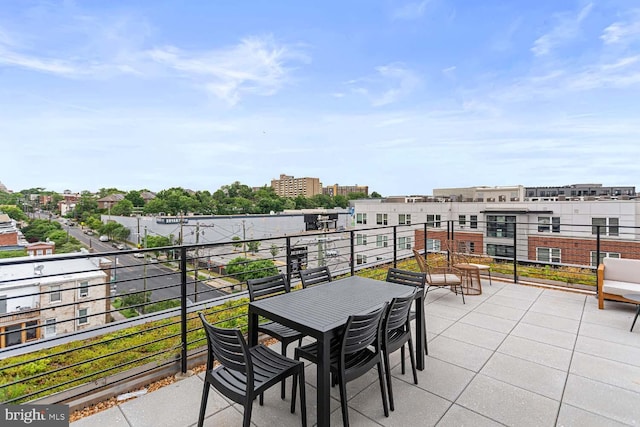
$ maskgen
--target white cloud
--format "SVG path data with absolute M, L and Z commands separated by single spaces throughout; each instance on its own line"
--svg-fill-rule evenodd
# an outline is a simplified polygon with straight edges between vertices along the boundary
M 593 7 L 593 3 L 589 3 L 579 11 L 577 15 L 568 13 L 563 13 L 555 15 L 556 24 L 549 32 L 541 36 L 535 41 L 531 50 L 536 56 L 542 56 L 547 55 L 553 50 L 559 46 L 564 44 L 576 38 L 580 33 L 580 26 L 582 22 L 589 14 Z
M 263 38 L 251 37 L 243 40 L 238 45 L 227 48 L 197 53 L 191 53 L 171 46 L 149 50 L 149 57 L 156 62 L 166 65 L 179 72 L 183 78 L 193 79 L 204 87 L 209 92 L 232 105 L 236 104 L 244 95 L 249 94 L 267 96 L 273 94 L 290 81 L 291 68 L 287 65 L 294 61 L 308 62 L 308 58 L 290 47 L 276 42 L 270 37 Z
M 355 85 L 361 85 L 352 88 L 352 92 L 367 97 L 371 103 L 372 106 L 377 107 L 388 105 L 399 101 L 413 92 L 421 83 L 420 77 L 413 71 L 405 67 L 402 64 L 394 63 L 375 68 L 376 74 L 358 79 L 352 80 L 348 83 Z
M 603 33 L 600 37 L 605 44 L 616 44 L 627 43 L 633 41 L 638 41 L 640 38 L 640 11 L 635 10 L 630 13 L 629 20 L 615 22 L 604 29 Z
M 424 0 L 420 2 L 412 2 L 408 3 L 397 9 L 393 11 L 392 16 L 394 19 L 407 20 L 411 20 L 418 19 L 423 16 L 426 9 L 426 7 L 430 0 Z

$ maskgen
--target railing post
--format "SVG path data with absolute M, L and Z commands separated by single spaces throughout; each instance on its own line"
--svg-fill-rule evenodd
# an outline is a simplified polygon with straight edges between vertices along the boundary
M 288 283 L 291 283 L 292 273 L 292 269 L 291 248 L 291 237 L 287 235 L 286 240 L 286 271 Z
M 425 256 L 427 253 L 427 241 L 428 243 L 427 234 L 427 224 L 426 222 L 423 224 L 424 236 L 423 242 L 424 246 L 424 250 Z
M 354 239 L 355 235 L 353 229 L 350 233 L 350 270 L 351 276 L 355 275 L 355 248 Z
M 186 375 L 187 369 L 187 295 L 187 253 L 185 245 L 180 247 L 181 294 L 181 372 Z
M 513 257 L 514 279 L 514 283 L 516 284 L 518 283 L 517 264 L 517 219 L 516 219 L 513 224 L 513 246 L 514 250 Z
M 596 277 L 596 284 L 597 282 L 597 269 L 600 263 L 601 257 L 601 226 L 597 224 L 596 229 L 596 261 L 595 265 L 596 267 L 595 271 Z M 596 288 L 596 292 L 597 292 L 596 296 L 599 297 L 599 289 L 597 285 Z
M 397 268 L 397 245 L 398 247 L 397 238 L 397 226 L 393 225 L 393 262 L 394 268 Z

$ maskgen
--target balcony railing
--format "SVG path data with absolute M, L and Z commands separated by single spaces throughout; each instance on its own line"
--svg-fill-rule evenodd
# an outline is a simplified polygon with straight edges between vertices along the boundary
M 605 255 L 640 259 L 640 243 L 637 228 L 547 223 L 524 224 L 495 217 L 491 222 L 432 221 L 428 223 L 394 226 L 369 226 L 362 224 L 346 231 L 317 232 L 260 239 L 142 249 L 6 260 L 0 264 L 0 270 L 20 269 L 31 274 L 0 276 L 0 293 L 6 313 L 0 315 L 0 343 L 0 403 L 20 403 L 30 401 L 45 403 L 92 402 L 176 372 L 185 372 L 193 366 L 203 363 L 205 338 L 196 315 L 197 311 L 206 311 L 209 319 L 223 326 L 246 328 L 247 293 L 245 280 L 259 274 L 285 273 L 294 287 L 299 285 L 299 270 L 327 264 L 335 276 L 361 274 L 383 279 L 389 266 L 417 270 L 411 249 L 425 250 L 435 262 L 446 262 L 453 250 L 467 253 L 491 265 L 493 277 L 515 282 L 534 281 L 595 291 L 595 266 Z M 13 309 L 20 298 L 35 298 L 39 304 L 37 315 L 29 322 Z M 59 265 L 70 266 L 62 272 Z

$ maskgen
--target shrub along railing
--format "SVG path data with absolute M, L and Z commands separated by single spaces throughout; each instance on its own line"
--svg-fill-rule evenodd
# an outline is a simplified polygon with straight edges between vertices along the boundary
M 205 338 L 196 312 L 204 311 L 210 321 L 225 327 L 247 328 L 247 279 L 284 272 L 294 287 L 299 286 L 298 270 L 327 264 L 335 276 L 361 274 L 383 280 L 389 266 L 418 270 L 411 249 L 426 249 L 432 262 L 447 263 L 454 248 L 491 264 L 494 277 L 502 276 L 512 282 L 544 280 L 557 284 L 578 285 L 594 290 L 595 278 L 593 261 L 605 256 L 640 257 L 634 229 L 624 232 L 620 226 L 612 236 L 611 230 L 600 227 L 564 225 L 563 229 L 573 231 L 560 237 L 536 224 L 519 224 L 507 221 L 476 224 L 476 230 L 450 222 L 381 227 L 359 227 L 342 232 L 318 232 L 251 240 L 34 258 L 19 258 L 0 261 L 0 295 L 5 313 L 0 312 L 0 403 L 42 402 L 51 403 L 87 402 L 126 390 L 131 384 L 178 372 L 186 373 L 192 365 L 203 363 Z M 583 262 L 562 263 L 559 257 Z

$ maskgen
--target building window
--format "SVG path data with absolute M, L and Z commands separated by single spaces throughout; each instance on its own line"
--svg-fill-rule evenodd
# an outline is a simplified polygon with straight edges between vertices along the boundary
M 0 295 L 0 314 L 4 314 L 7 313 L 7 295 Z
M 538 217 L 538 232 L 550 232 L 551 228 L 550 223 L 550 217 L 544 216 L 546 217 Z
M 22 343 L 22 324 L 16 324 L 18 325 L 13 325 L 5 327 L 5 342 L 6 342 L 5 346 L 7 347 L 20 344 Z
M 601 259 L 597 260 L 597 252 L 595 251 L 591 251 L 590 254 L 590 258 L 591 266 L 594 267 L 598 267 L 598 265 L 602 262 L 604 258 L 621 258 L 620 253 L 610 252 L 600 252 L 600 258 Z
M 437 215 L 428 214 L 427 217 L 427 226 L 437 228 L 441 227 L 441 215 L 437 214 Z
M 77 318 L 78 325 L 83 325 L 88 324 L 88 308 L 78 309 L 78 320 Z
M 61 301 L 61 297 L 60 286 L 58 285 L 54 285 L 50 286 L 50 303 L 59 302 Z
M 432 239 L 427 239 L 427 251 L 430 252 L 437 252 L 441 251 L 441 244 L 440 240 Z
M 515 216 L 493 215 L 487 215 L 487 237 L 506 238 L 514 238 L 516 217 Z
M 367 258 L 366 255 L 362 254 L 356 254 L 356 264 L 359 265 L 365 264 L 367 262 Z
M 379 247 L 387 247 L 388 245 L 388 236 L 384 235 L 377 235 L 376 238 L 376 246 Z
M 558 248 L 551 248 L 537 247 L 536 250 L 536 260 L 541 262 L 545 262 L 560 263 L 561 261 L 561 250 Z
M 56 320 L 55 318 L 45 319 L 45 336 L 47 337 L 51 337 L 56 335 Z
M 379 225 L 388 225 L 388 214 L 382 214 L 378 213 L 380 214 L 376 214 L 376 224 Z
M 464 228 L 466 224 L 466 215 L 459 215 L 459 224 L 460 228 Z
M 475 242 L 471 241 L 469 243 L 469 253 L 475 253 Z
M 356 234 L 356 245 L 367 245 L 367 235 L 365 234 Z
M 365 213 L 359 213 L 357 214 L 356 215 L 356 223 L 358 224 L 362 224 L 366 225 L 367 223 L 367 214 Z
M 550 217 L 544 216 L 546 217 L 538 217 L 538 232 L 547 232 L 560 233 L 560 217 Z
M 472 229 L 476 229 L 478 228 L 478 224 L 477 215 L 470 215 L 470 228 Z
M 619 218 L 592 218 L 592 234 L 597 235 L 599 230 L 601 235 L 619 236 Z M 608 224 L 608 229 L 606 228 Z
M 515 251 L 513 246 L 505 245 L 487 244 L 487 255 L 494 257 L 500 257 L 509 258 L 513 259 L 515 255 Z
M 398 242 L 398 249 L 411 249 L 412 245 L 411 247 L 412 240 L 411 237 L 399 237 Z
M 399 218 L 398 221 L 399 225 L 411 225 L 411 214 L 399 214 Z
M 28 321 L 30 322 L 26 322 L 26 329 L 25 333 L 26 337 L 26 341 L 35 340 L 38 336 L 37 332 L 38 328 L 38 321 Z
M 80 283 L 79 292 L 79 297 L 87 297 L 89 292 L 88 286 L 88 282 L 82 282 Z

